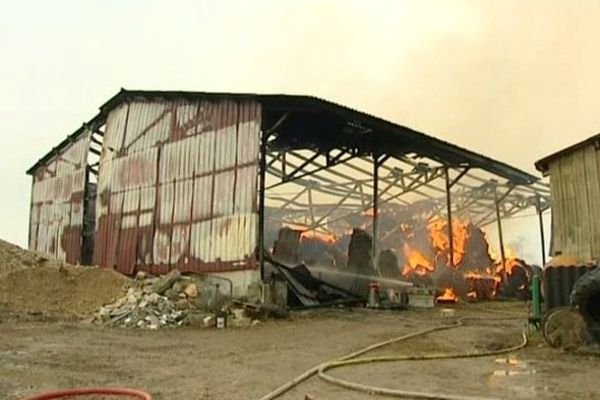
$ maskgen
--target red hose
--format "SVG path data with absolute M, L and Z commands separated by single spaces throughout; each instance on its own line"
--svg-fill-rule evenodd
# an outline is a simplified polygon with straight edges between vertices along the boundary
M 83 388 L 63 389 L 61 390 L 46 392 L 29 397 L 22 400 L 47 400 L 82 395 L 90 395 L 94 394 L 103 395 L 118 395 L 134 397 L 140 400 L 153 400 L 149 393 L 139 390 L 115 387 L 85 387 Z

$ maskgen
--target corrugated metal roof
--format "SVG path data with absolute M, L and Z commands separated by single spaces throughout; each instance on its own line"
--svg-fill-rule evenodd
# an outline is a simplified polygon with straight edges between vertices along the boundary
M 428 157 L 452 166 L 468 166 L 488 171 L 518 184 L 532 183 L 539 180 L 534 176 L 507 164 L 468 150 L 398 124 L 328 101 L 316 97 L 297 95 L 273 95 L 230 93 L 191 92 L 179 91 L 143 91 L 123 89 L 101 106 L 100 114 L 93 119 L 105 119 L 111 110 L 116 109 L 124 103 L 136 99 L 195 100 L 207 100 L 214 101 L 225 100 L 238 101 L 251 100 L 260 103 L 264 112 L 308 111 L 317 112 L 320 118 L 339 118 L 369 131 L 371 136 L 367 150 L 387 155 L 391 151 L 404 152 L 409 150 L 421 156 Z M 30 175 L 39 166 L 81 132 L 80 128 L 27 171 Z M 330 142 L 344 143 L 345 139 L 352 135 L 339 131 L 337 135 L 332 135 L 326 139 Z M 145 140 L 160 140 L 161 132 L 164 133 L 164 127 L 156 126 L 151 135 L 145 135 Z M 181 115 L 177 115 L 178 120 L 184 122 L 187 118 L 183 109 Z M 161 112 L 157 103 L 157 108 L 148 112 L 156 116 Z M 145 115 L 142 120 L 146 120 L 152 115 Z M 294 135 L 303 135 L 298 132 Z
M 548 172 L 549 166 L 551 162 L 570 154 L 573 152 L 589 145 L 592 145 L 596 148 L 600 148 L 600 134 L 596 134 L 584 140 L 574 144 L 568 147 L 551 154 L 535 162 L 535 167 L 541 172 L 545 174 Z

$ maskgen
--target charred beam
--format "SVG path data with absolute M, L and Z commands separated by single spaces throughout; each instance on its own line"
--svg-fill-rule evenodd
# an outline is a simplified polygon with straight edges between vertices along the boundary
M 538 194 L 536 197 L 536 206 L 538 215 L 539 223 L 540 236 L 541 242 L 542 262 L 542 266 L 546 266 L 546 259 L 545 240 L 545 236 L 543 218 L 543 211 L 541 202 L 541 198 Z
M 499 208 L 497 205 L 503 202 L 513 190 L 515 187 L 514 185 L 510 185 L 507 190 L 502 196 L 498 197 L 498 193 L 496 188 L 494 191 L 494 201 L 496 205 L 496 206 L 495 209 L 491 211 L 478 222 L 475 224 L 478 226 L 483 226 L 481 222 L 485 221 L 495 213 L 499 213 Z
M 267 189 L 269 189 L 312 175 L 318 172 L 336 165 L 344 163 L 352 159 L 357 157 L 357 155 L 350 153 L 345 153 L 347 157 L 343 157 L 338 158 L 334 165 L 324 165 L 318 164 L 315 160 L 322 154 L 317 152 L 315 154 L 308 158 L 293 152 L 288 152 L 303 161 L 301 165 L 295 167 L 294 171 L 289 174 L 281 175 L 282 180 L 269 186 Z M 316 169 L 302 173 L 299 172 L 308 165 L 312 165 L 317 167 Z M 341 174 L 337 174 L 344 178 L 348 178 Z
M 350 192 L 345 196 L 343 197 L 332 207 L 323 215 L 316 221 L 314 221 L 314 217 L 313 215 L 313 220 L 311 225 L 308 230 L 313 230 L 319 227 L 323 227 L 323 221 L 337 209 L 350 197 Z
M 267 138 L 272 134 L 276 132 L 289 116 L 291 112 L 287 111 L 289 112 L 286 112 L 269 128 L 266 131 Z
M 305 167 L 312 163 L 321 155 L 319 152 L 315 152 L 310 158 L 306 160 L 292 171 L 291 172 L 290 174 L 282 176 L 282 182 L 288 182 L 298 178 L 300 177 L 296 175 L 299 175 L 300 171 L 304 170 Z
M 346 218 L 353 215 L 358 215 L 362 213 L 367 210 L 369 205 L 360 210 L 355 212 L 350 213 L 342 217 L 338 218 L 334 220 L 330 220 L 329 223 L 338 221 Z M 443 171 L 441 170 L 429 176 L 427 182 L 420 182 L 420 187 L 431 181 L 439 178 L 443 176 Z M 387 198 L 379 201 L 379 205 L 384 204 L 390 202 L 396 198 L 401 196 L 403 194 L 407 193 L 407 191 L 403 191 Z
M 377 256 L 378 225 L 378 217 L 379 195 L 379 167 L 381 162 L 379 157 L 374 155 L 373 158 L 373 202 L 372 237 L 372 258 Z
M 501 259 L 503 271 L 503 278 L 506 283 L 508 277 L 506 269 L 506 261 L 504 245 L 502 229 L 501 217 L 500 212 L 500 203 L 502 199 L 498 197 L 496 190 L 495 193 L 496 217 L 497 223 L 498 233 L 500 250 L 501 254 Z M 503 197 L 506 197 L 506 193 Z
M 97 145 L 102 146 L 102 142 L 94 137 L 92 134 L 90 137 L 91 142 L 97 144 Z
M 308 190 L 308 187 L 304 187 L 304 188 L 292 197 L 293 198 L 282 200 L 285 203 L 278 209 L 282 210 L 289 205 L 294 202 Z
M 274 164 L 281 159 L 284 153 L 283 151 L 279 151 L 275 156 L 271 156 L 271 158 L 267 164 L 267 168 L 270 168 Z
M 446 194 L 447 218 L 448 231 L 449 247 L 449 265 L 452 269 L 455 266 L 454 261 L 454 242 L 452 224 L 452 216 L 451 193 L 451 182 L 449 178 L 449 170 L 447 166 L 444 169 L 445 182 Z
M 259 188 L 258 211 L 259 220 L 258 223 L 258 258 L 261 281 L 265 278 L 264 274 L 265 240 L 265 205 L 266 189 L 267 153 L 267 142 L 271 133 L 263 131 L 261 136 L 259 162 Z
M 311 224 L 314 224 L 315 222 L 315 218 L 313 206 L 312 188 L 310 185 L 307 189 L 307 195 L 308 203 L 309 213 Z
M 451 188 L 464 176 L 465 176 L 470 169 L 470 167 L 465 167 L 450 183 L 450 188 Z

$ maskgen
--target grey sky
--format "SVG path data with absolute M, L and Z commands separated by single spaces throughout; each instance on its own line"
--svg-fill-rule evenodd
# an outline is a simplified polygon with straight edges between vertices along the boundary
M 4 139 L 0 159 L 2 174 L 2 206 L 0 210 L 0 238 L 26 246 L 30 181 L 24 171 L 51 148 L 95 114 L 98 106 L 123 87 L 131 89 L 159 89 L 309 94 L 327 98 L 412 127 L 533 172 L 533 162 L 544 155 L 597 132 L 600 85 L 600 57 L 596 47 L 600 31 L 600 1 L 422 1 L 144 1 L 53 1 L 3 1 L 0 17 L 0 90 L 0 122 Z

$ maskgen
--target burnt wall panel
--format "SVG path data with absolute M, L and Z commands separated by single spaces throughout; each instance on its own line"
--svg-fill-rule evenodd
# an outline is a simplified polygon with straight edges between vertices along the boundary
M 175 267 L 183 271 L 213 272 L 255 268 L 256 231 L 258 218 L 256 201 L 261 110 L 259 104 L 251 101 L 151 100 L 141 98 L 123 104 L 111 111 L 107 118 L 103 150 L 99 170 L 95 253 L 94 258 L 99 265 L 114 267 L 126 274 L 140 269 L 163 273 Z
M 33 178 L 30 214 L 29 239 L 29 249 L 43 253 L 60 260 L 75 264 L 82 262 L 82 244 L 84 196 L 86 183 L 86 172 L 90 141 L 90 132 L 85 132 L 68 146 L 34 171 Z

